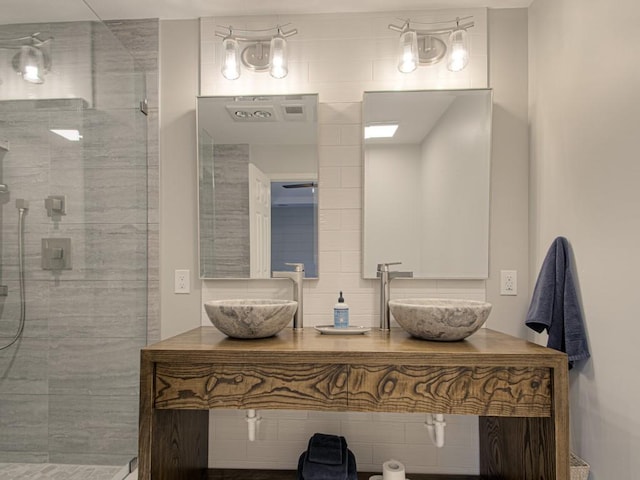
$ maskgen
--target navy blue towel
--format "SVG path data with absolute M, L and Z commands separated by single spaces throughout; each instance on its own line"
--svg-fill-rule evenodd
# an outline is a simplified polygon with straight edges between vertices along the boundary
M 313 463 L 329 465 L 343 465 L 347 460 L 343 457 L 347 449 L 346 442 L 343 437 L 318 433 L 312 436 L 309 442 L 307 453 L 308 461 Z
M 590 357 L 582 315 L 570 266 L 569 247 L 567 239 L 563 237 L 557 237 L 553 242 L 543 262 L 534 290 L 526 321 L 528 327 L 539 333 L 546 330 L 548 334 L 548 347 L 567 353 L 570 369 L 575 361 Z
M 355 458 L 353 454 L 347 447 L 347 443 L 344 437 L 338 436 L 315 433 L 309 441 L 308 450 L 300 456 L 298 466 L 298 480 L 357 480 L 357 475 Z

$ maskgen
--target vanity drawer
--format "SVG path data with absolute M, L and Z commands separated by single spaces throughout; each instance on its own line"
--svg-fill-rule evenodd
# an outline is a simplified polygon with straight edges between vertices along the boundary
M 288 364 L 250 365 L 250 363 L 239 365 L 184 365 L 172 363 L 157 363 L 155 369 L 154 406 L 158 409 L 209 409 L 216 408 L 261 409 L 275 408 L 284 409 L 343 410 L 347 408 L 347 377 L 348 367 L 344 365 Z
M 422 412 L 496 416 L 549 417 L 551 413 L 551 372 L 549 368 L 531 367 L 520 368 L 514 367 L 376 366 L 352 365 L 349 372 L 349 409 L 353 411 Z

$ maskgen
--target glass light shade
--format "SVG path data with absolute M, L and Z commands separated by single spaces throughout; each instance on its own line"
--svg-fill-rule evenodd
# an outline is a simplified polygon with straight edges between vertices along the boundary
M 464 29 L 454 30 L 450 35 L 449 55 L 447 61 L 447 66 L 448 70 L 455 72 L 463 70 L 467 65 L 469 61 L 469 51 L 467 33 Z
M 286 77 L 288 73 L 287 50 L 287 43 L 284 37 L 277 35 L 272 38 L 270 42 L 269 62 L 270 68 L 270 75 L 273 77 L 278 79 Z
M 21 46 L 20 49 L 18 66 L 19 64 L 19 73 L 26 82 L 37 84 L 42 84 L 44 81 L 45 65 L 43 52 L 40 49 L 33 46 Z
M 240 60 L 239 45 L 237 40 L 230 37 L 223 38 L 223 62 L 221 70 L 223 76 L 229 80 L 234 80 L 240 77 Z
M 399 56 L 398 70 L 403 73 L 409 73 L 413 71 L 417 68 L 419 60 L 417 38 L 417 33 L 412 30 L 407 30 L 401 33 L 399 47 L 400 49 Z

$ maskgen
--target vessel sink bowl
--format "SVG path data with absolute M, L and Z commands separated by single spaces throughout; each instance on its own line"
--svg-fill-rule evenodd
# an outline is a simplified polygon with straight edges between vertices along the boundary
M 413 336 L 424 340 L 443 341 L 456 341 L 464 339 L 478 330 L 485 322 L 492 308 L 491 304 L 486 302 L 458 299 L 416 298 L 414 299 L 401 299 L 389 301 L 389 308 L 397 323 L 406 331 Z
M 244 339 L 254 339 L 270 337 L 276 334 L 289 324 L 292 320 L 298 305 L 296 301 L 273 299 L 230 299 L 205 302 L 205 310 L 212 324 L 229 337 Z

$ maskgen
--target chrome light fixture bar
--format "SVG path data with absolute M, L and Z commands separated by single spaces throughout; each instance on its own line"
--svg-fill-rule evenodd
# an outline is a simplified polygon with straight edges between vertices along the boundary
M 0 40 L 0 49 L 9 50 L 18 50 L 12 59 L 12 68 L 27 82 L 37 84 L 43 83 L 45 74 L 48 73 L 51 67 L 51 61 L 50 46 L 52 38 L 43 40 L 38 37 L 41 33 L 37 32 L 29 36 L 13 39 Z
M 469 48 L 467 34 L 468 29 L 474 27 L 474 21 L 460 22 L 473 18 L 469 17 L 460 18 L 458 16 L 455 20 L 444 22 L 436 22 L 436 24 L 456 24 L 454 25 L 428 29 L 414 29 L 411 24 L 426 25 L 436 25 L 432 24 L 423 24 L 406 19 L 401 27 L 390 23 L 387 28 L 400 33 L 398 64 L 398 70 L 403 73 L 409 73 L 415 70 L 419 66 L 425 66 L 437 64 L 447 56 L 447 69 L 455 72 L 463 69 L 467 66 L 469 59 Z
M 240 77 L 241 71 L 240 66 L 241 62 L 249 70 L 257 72 L 269 71 L 271 76 L 278 79 L 286 77 L 288 73 L 287 38 L 298 33 L 297 29 L 283 30 L 288 24 L 261 30 L 249 30 L 235 29 L 231 26 L 218 26 L 228 30 L 224 32 L 216 31 L 215 35 L 223 39 L 223 55 L 221 71 L 223 76 L 229 80 L 234 80 Z M 246 45 L 240 50 L 241 43 Z

